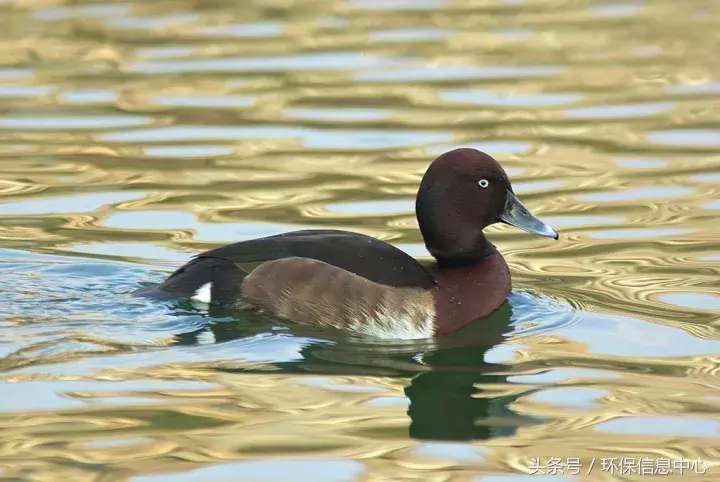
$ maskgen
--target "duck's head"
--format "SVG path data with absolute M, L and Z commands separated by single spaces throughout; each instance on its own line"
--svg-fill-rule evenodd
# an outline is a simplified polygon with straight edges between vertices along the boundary
M 533 234 L 559 239 L 555 230 L 534 216 L 519 200 L 515 195 L 507 175 L 498 162 L 488 154 L 469 148 L 459 148 L 441 155 L 430 165 L 422 180 L 416 200 L 416 212 L 421 232 L 430 253 L 441 262 L 461 264 L 480 260 L 494 252 L 493 246 L 487 241 L 482 232 L 485 227 L 500 222 L 512 225 Z

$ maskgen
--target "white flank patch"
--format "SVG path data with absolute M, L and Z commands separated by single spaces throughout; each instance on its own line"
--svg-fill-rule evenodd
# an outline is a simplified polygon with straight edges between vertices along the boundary
M 211 344 L 215 344 L 216 340 L 214 334 L 211 329 L 207 329 L 199 333 L 197 339 L 198 344 L 203 345 Z
M 212 282 L 208 282 L 200 287 L 191 298 L 198 301 L 209 304 L 211 301 L 211 292 Z
M 384 339 L 407 340 L 412 340 L 432 338 L 434 334 L 433 314 L 420 311 L 410 312 L 400 309 L 393 309 L 381 304 L 377 310 L 371 315 L 362 320 L 352 320 L 347 329 L 362 334 Z

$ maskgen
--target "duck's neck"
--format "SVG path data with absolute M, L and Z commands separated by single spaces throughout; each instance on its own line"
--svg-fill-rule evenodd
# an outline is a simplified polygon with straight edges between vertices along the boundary
M 440 268 L 447 267 L 447 268 L 465 266 L 470 266 L 479 264 L 497 252 L 495 246 L 490 242 L 480 230 L 473 237 L 466 236 L 463 242 L 459 241 L 458 237 L 454 235 L 451 239 L 445 236 L 439 235 L 424 236 L 428 250 L 437 261 Z

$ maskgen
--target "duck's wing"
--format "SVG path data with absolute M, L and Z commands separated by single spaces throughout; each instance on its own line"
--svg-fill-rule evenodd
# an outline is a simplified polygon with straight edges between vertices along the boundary
M 351 232 L 336 230 L 303 230 L 263 238 L 245 241 L 222 247 L 200 254 L 197 258 L 217 258 L 230 260 L 245 271 L 250 272 L 263 262 L 291 257 L 315 259 L 343 269 L 377 283 L 399 287 L 413 287 L 430 288 L 436 284 L 433 276 L 415 259 L 396 247 L 372 237 Z
M 414 287 L 428 289 L 435 285 L 435 279 L 418 261 L 401 250 L 389 244 L 371 237 L 355 233 L 337 230 L 302 230 L 268 237 L 239 242 L 202 253 L 174 273 L 159 287 L 138 293 L 155 295 L 157 290 L 176 296 L 191 296 L 206 283 L 213 283 L 213 302 L 222 286 L 230 298 L 238 292 L 243 279 L 256 268 L 266 262 L 288 258 L 307 258 L 321 261 L 379 284 L 396 287 Z

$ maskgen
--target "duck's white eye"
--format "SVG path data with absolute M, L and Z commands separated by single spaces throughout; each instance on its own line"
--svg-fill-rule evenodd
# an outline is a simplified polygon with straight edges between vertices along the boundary
M 487 188 L 489 185 L 489 181 L 486 179 L 482 179 L 478 181 L 478 185 L 483 188 Z

